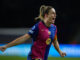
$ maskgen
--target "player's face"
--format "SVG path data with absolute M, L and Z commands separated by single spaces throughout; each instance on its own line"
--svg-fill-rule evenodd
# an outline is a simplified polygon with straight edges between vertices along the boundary
M 48 14 L 48 18 L 47 16 L 48 20 L 48 22 L 52 24 L 54 24 L 55 23 L 56 13 L 53 7 Z

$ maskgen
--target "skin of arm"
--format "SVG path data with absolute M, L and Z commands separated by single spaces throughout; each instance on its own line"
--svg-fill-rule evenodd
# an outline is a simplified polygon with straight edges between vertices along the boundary
M 53 45 L 58 52 L 62 57 L 66 56 L 66 53 L 62 52 L 59 47 L 59 44 L 57 39 L 57 35 L 55 35 L 55 37 L 53 41 Z
M 5 51 L 7 47 L 8 48 L 16 45 L 18 45 L 24 42 L 30 38 L 30 35 L 28 34 L 26 34 L 16 39 L 9 43 L 5 45 L 0 47 L 1 52 L 2 51 Z

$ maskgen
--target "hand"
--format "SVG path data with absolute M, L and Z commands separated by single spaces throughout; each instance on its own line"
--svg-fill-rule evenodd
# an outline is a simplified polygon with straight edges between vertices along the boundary
M 61 51 L 60 53 L 61 57 L 67 56 L 66 55 L 66 53 Z
M 0 50 L 3 52 L 8 48 L 5 46 L 0 46 Z

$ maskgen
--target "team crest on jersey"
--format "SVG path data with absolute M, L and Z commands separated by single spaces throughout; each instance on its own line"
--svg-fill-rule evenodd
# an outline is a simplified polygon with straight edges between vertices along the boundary
M 51 35 L 51 33 L 52 32 L 48 31 L 48 34 Z
M 46 44 L 49 45 L 51 41 L 51 38 L 49 38 L 46 40 Z

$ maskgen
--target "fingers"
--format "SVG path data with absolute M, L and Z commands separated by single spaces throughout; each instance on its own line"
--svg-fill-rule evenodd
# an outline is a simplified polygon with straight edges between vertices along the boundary
M 62 53 L 62 57 L 66 56 L 66 53 Z
M 4 50 L 6 49 L 1 49 L 2 52 L 6 51 Z
M 3 50 L 0 46 L 0 49 L 3 53 Z
M 62 54 L 66 56 L 66 53 L 64 53 Z
M 0 47 L 0 49 L 3 53 L 4 52 L 6 48 L 4 47 Z

